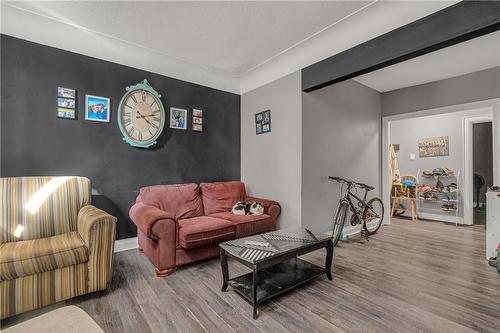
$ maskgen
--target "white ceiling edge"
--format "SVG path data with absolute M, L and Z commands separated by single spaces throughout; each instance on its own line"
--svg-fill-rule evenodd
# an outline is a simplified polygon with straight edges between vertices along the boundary
M 388 1 L 378 1 L 346 19 L 341 21 L 319 34 L 311 38 L 253 70 L 241 78 L 241 95 L 268 83 L 336 54 L 419 19 L 452 5 L 460 1 L 430 1 L 426 2 L 414 1 Z
M 75 26 L 2 4 L 1 9 L 1 33 L 22 39 L 116 63 L 186 81 L 233 93 L 240 94 L 240 79 L 202 68 L 136 45 Z

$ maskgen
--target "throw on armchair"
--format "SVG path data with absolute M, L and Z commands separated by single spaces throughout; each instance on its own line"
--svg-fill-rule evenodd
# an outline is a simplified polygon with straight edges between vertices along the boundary
M 145 253 L 155 267 L 157 276 L 165 276 L 171 274 L 177 266 L 212 257 L 216 257 L 219 253 L 218 243 L 233 239 L 275 230 L 277 219 L 281 211 L 279 204 L 274 201 L 252 197 L 246 195 L 245 186 L 242 182 L 221 182 L 213 183 L 170 185 L 159 185 L 142 188 L 136 202 L 130 210 L 130 217 L 137 226 L 139 249 Z M 263 215 L 235 215 L 231 213 L 232 205 L 241 200 L 262 202 L 265 210 Z
M 82 177 L 14 177 L 0 179 L 0 196 L 2 200 L 0 204 L 1 231 L 0 236 L 0 269 L 1 319 L 90 292 L 106 289 L 110 283 L 116 224 L 116 218 L 90 205 L 91 191 L 89 179 Z

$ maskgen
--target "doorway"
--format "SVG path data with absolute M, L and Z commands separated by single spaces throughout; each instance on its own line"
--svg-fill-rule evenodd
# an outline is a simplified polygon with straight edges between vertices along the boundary
M 475 128 L 484 131 L 486 126 L 490 126 L 486 130 L 489 134 L 489 145 L 481 144 L 479 140 L 487 140 L 488 137 L 476 139 L 482 149 L 489 151 L 489 170 L 492 172 L 487 174 L 485 184 L 482 188 L 483 194 L 487 187 L 486 183 L 494 183 L 495 157 L 496 138 L 492 129 L 497 127 L 493 123 L 493 119 L 500 105 L 500 100 L 488 100 L 490 101 L 477 102 L 440 108 L 414 112 L 393 116 L 383 117 L 383 187 L 384 205 L 391 208 L 391 190 L 392 186 L 391 169 L 389 163 L 388 147 L 392 144 L 403 143 L 398 147 L 400 159 L 408 159 L 406 163 L 416 170 L 400 170 L 404 173 L 412 171 L 418 175 L 418 171 L 446 166 L 454 170 L 459 186 L 462 203 L 459 204 L 457 218 L 452 220 L 445 217 L 450 214 L 433 214 L 430 210 L 426 213 L 418 212 L 424 220 L 437 220 L 467 225 L 473 224 L 473 209 L 475 201 L 473 182 L 474 169 L 473 164 L 473 124 L 486 124 Z M 424 159 L 431 164 L 419 166 L 417 138 L 431 137 L 444 135 L 449 136 L 450 153 L 449 160 L 437 163 L 438 158 L 434 157 Z M 417 132 L 416 136 L 407 142 L 400 139 L 393 140 L 397 134 L 394 124 L 401 123 L 412 124 L 411 120 L 426 119 L 433 119 L 423 125 L 408 127 L 403 127 L 402 133 L 406 136 L 411 132 Z M 436 118 L 444 120 L 452 116 L 458 119 L 453 134 L 447 134 L 445 130 L 451 123 L 447 121 L 433 133 L 427 132 L 435 122 Z M 485 204 L 480 201 L 480 207 L 486 209 Z M 405 151 L 404 146 L 410 146 L 411 150 Z M 475 154 L 480 158 L 482 151 Z M 385 223 L 390 223 L 390 219 L 386 219 Z M 438 196 L 439 202 L 443 199 Z
M 486 193 L 488 188 L 493 185 L 493 132 L 491 120 L 486 122 L 472 123 L 472 144 L 473 166 L 473 224 L 477 224 L 486 225 Z

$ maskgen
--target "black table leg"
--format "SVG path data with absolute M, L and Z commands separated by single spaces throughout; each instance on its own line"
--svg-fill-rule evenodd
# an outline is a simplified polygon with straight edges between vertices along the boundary
M 327 244 L 326 248 L 327 252 L 326 261 L 325 266 L 326 274 L 329 280 L 332 280 L 331 269 L 332 262 L 333 258 L 333 242 L 330 240 Z
M 253 315 L 253 319 L 256 319 L 257 317 L 257 308 L 258 304 L 257 297 L 257 269 L 254 265 L 253 272 L 253 276 L 252 291 Z
M 228 266 L 227 259 L 225 252 L 222 248 L 220 251 L 220 258 L 222 271 L 223 279 L 223 283 L 221 291 L 223 292 L 227 291 L 229 276 Z

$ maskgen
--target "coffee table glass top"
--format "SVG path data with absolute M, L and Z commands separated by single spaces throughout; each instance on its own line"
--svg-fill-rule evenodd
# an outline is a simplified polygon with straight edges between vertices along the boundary
M 331 238 L 328 234 L 317 232 L 313 232 L 308 229 L 296 228 L 289 228 L 257 235 L 250 236 L 221 243 L 220 247 L 233 256 L 237 257 L 248 262 L 253 263 L 264 260 L 273 256 L 292 251 L 312 245 Z

